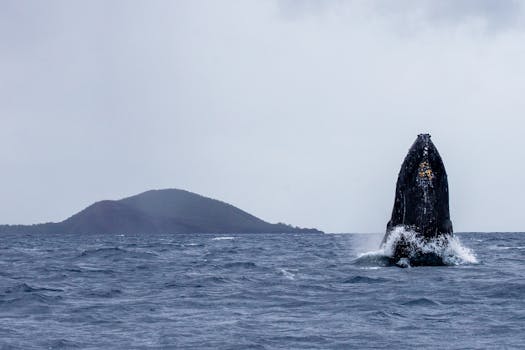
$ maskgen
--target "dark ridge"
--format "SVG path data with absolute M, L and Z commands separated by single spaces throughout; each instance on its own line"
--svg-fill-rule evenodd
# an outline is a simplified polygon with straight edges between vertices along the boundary
M 83 234 L 96 233 L 120 234 L 155 233 L 321 233 L 315 229 L 305 229 L 281 223 L 271 224 L 227 203 L 216 200 L 183 190 L 175 189 L 165 189 L 163 190 L 153 190 L 119 200 L 107 200 L 96 202 L 80 212 L 61 222 L 32 225 L 0 225 L 0 233 L 30 233 L 34 232 Z

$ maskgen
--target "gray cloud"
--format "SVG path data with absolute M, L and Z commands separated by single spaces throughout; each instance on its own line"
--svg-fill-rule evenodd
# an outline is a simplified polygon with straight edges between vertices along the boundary
M 390 20 L 395 19 L 395 26 L 408 26 L 413 29 L 419 29 L 429 24 L 451 26 L 461 26 L 473 22 L 488 29 L 497 31 L 511 28 L 517 25 L 522 26 L 524 17 L 523 4 L 516 0 L 504 0 L 500 1 L 488 0 L 444 0 L 440 1 L 428 0 L 400 0 L 396 1 L 382 0 L 361 1 L 357 0 L 338 0 L 332 1 L 310 0 L 284 0 L 278 2 L 281 10 L 285 17 L 293 18 L 298 16 L 341 15 L 347 16 L 352 13 L 357 16 L 365 16 L 375 21 L 380 16 Z
M 412 2 L 338 2 L 327 7 L 326 2 L 194 1 L 78 1 L 3 1 L 0 13 L 0 117 L 0 158 L 3 163 L 0 222 L 27 223 L 60 219 L 101 198 L 117 198 L 151 188 L 179 187 L 228 201 L 265 219 L 337 231 L 383 231 L 391 209 L 397 172 L 407 149 L 419 132 L 431 132 L 449 171 L 453 218 L 457 230 L 521 230 L 521 188 L 515 186 L 523 171 L 523 122 L 525 75 L 521 5 L 511 2 L 476 1 Z M 488 35 L 487 28 L 498 28 L 498 35 Z
M 499 25 L 513 24 L 514 20 L 522 15 L 522 5 L 519 1 L 509 0 L 500 1 L 484 0 L 462 0 L 430 1 L 426 0 L 422 5 L 430 18 L 434 18 L 440 20 L 455 21 L 459 22 L 475 17 L 482 18 L 489 22 L 496 23 Z M 410 1 L 413 5 L 416 1 Z

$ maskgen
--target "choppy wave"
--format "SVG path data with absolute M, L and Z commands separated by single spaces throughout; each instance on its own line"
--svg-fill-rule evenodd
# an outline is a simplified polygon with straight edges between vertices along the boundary
M 384 266 L 389 266 L 393 264 L 402 267 L 410 267 L 414 261 L 410 261 L 416 258 L 416 254 L 419 256 L 424 256 L 428 259 L 437 259 L 445 265 L 454 266 L 468 264 L 475 264 L 479 262 L 472 250 L 464 246 L 456 236 L 443 236 L 428 241 L 420 237 L 416 232 L 397 226 L 387 239 L 378 250 L 363 253 L 355 260 L 355 264 L 367 266 L 371 265 Z M 401 241 L 402 239 L 411 249 L 411 256 L 394 261 L 394 253 L 396 245 Z
M 282 268 L 279 268 L 279 273 L 287 279 L 291 280 L 295 280 L 295 274 L 286 269 Z
M 388 280 L 384 278 L 373 278 L 365 276 L 355 276 L 351 278 L 344 281 L 343 283 L 357 284 L 362 283 L 366 284 L 381 283 L 387 282 Z
M 219 236 L 221 237 L 216 237 L 211 240 L 217 241 L 215 240 L 233 240 L 236 238 L 232 236 Z
M 439 303 L 436 302 L 431 299 L 427 298 L 418 298 L 416 299 L 410 300 L 406 302 L 402 303 L 402 305 L 407 306 L 427 306 L 432 307 L 439 306 Z
M 39 287 L 31 286 L 25 283 L 19 283 L 0 290 L 0 305 L 3 312 L 14 309 L 25 310 L 29 309 L 36 313 L 47 312 L 48 305 L 57 303 L 62 300 L 62 296 L 60 295 L 64 290 L 55 288 Z
M 97 259 L 106 258 L 104 259 L 112 258 L 116 259 L 119 258 L 140 259 L 147 258 L 151 258 L 157 256 L 154 253 L 145 251 L 131 250 L 125 249 L 118 247 L 98 247 L 100 248 L 87 249 L 81 252 L 79 257 L 89 259 Z

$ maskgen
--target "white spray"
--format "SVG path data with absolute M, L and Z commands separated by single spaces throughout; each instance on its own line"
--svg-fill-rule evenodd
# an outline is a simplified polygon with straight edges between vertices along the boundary
M 423 238 L 414 231 L 408 230 L 401 226 L 397 226 L 389 235 L 387 241 L 383 244 L 379 250 L 367 252 L 359 255 L 358 260 L 378 261 L 381 257 L 389 259 L 393 257 L 395 248 L 399 241 L 402 239 L 418 252 L 424 254 L 433 254 L 441 258 L 445 265 L 453 265 L 474 264 L 478 262 L 473 252 L 468 248 L 462 245 L 457 236 L 442 236 L 427 240 Z M 400 266 L 406 267 L 410 266 L 408 259 L 400 259 L 396 264 Z

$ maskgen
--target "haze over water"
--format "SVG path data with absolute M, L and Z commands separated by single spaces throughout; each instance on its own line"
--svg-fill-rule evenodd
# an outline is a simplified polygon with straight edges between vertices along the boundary
M 345 234 L 333 235 L 316 234 L 146 235 L 129 236 L 125 235 L 5 235 L 0 242 L 0 349 L 248 349 L 338 349 L 361 348 L 394 349 L 420 348 L 437 349 L 516 349 L 525 347 L 522 330 L 525 319 L 525 236 L 520 233 L 469 233 L 458 235 L 463 245 L 471 249 L 478 262 L 453 266 L 407 268 L 385 267 L 373 259 L 356 259 L 360 254 L 378 247 L 382 235 Z

